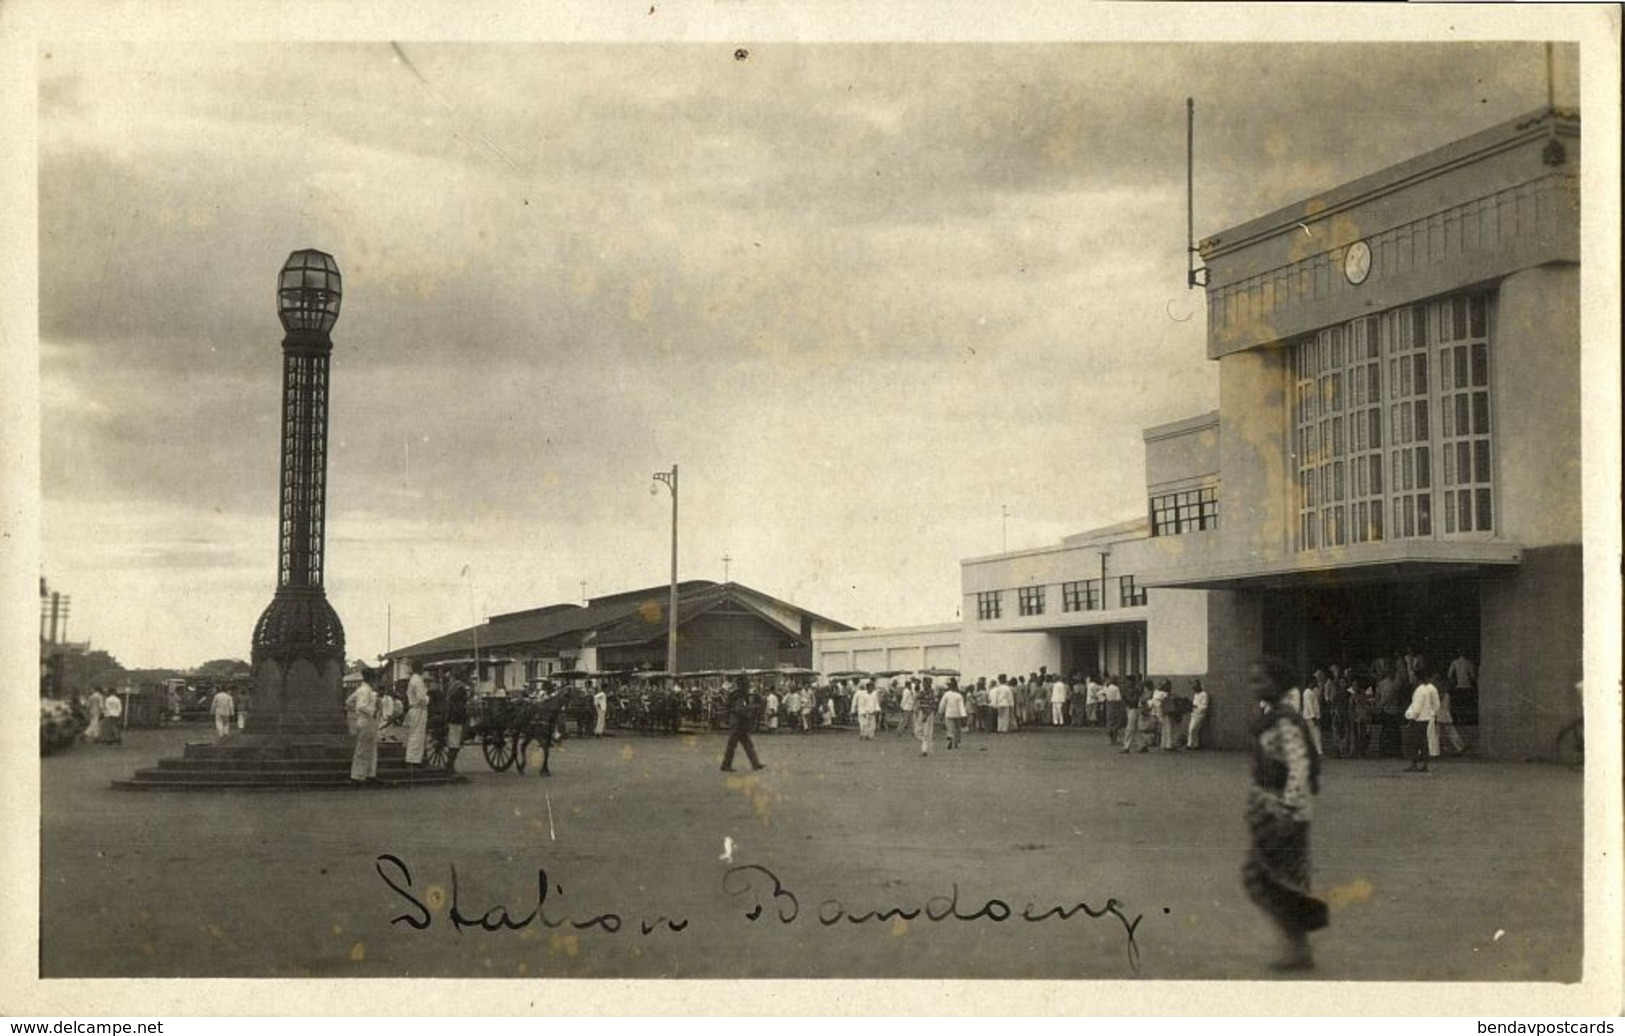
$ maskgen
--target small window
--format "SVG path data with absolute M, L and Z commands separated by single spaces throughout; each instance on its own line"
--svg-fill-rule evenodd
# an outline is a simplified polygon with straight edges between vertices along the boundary
M 1136 585 L 1135 576 L 1120 576 L 1119 580 L 1120 588 L 1120 602 L 1123 607 L 1141 606 L 1147 604 L 1146 589 Z
M 1045 587 L 1040 586 L 1018 588 L 1018 600 L 1019 614 L 1023 616 L 1043 615 L 1045 608 Z

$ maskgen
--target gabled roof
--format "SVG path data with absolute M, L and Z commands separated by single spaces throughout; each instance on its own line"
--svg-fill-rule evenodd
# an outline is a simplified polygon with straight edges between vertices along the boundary
M 477 646 L 481 652 L 525 646 L 538 647 L 577 647 L 589 637 L 599 646 L 637 644 L 666 635 L 667 624 L 666 610 L 670 589 L 668 584 L 590 599 L 586 605 L 557 604 L 492 616 L 487 622 L 389 652 L 387 658 L 419 658 L 471 652 Z M 792 637 L 800 637 L 800 630 L 787 627 L 751 601 L 753 597 L 807 616 L 842 631 L 852 628 L 737 583 L 719 584 L 705 579 L 679 582 L 679 625 L 728 601 L 741 604 Z
M 666 596 L 643 602 L 632 612 L 595 630 L 591 637 L 594 644 L 600 647 L 640 645 L 664 637 L 668 629 L 667 605 L 669 592 Z M 800 629 L 791 629 L 751 602 L 749 594 L 739 592 L 735 584 L 714 584 L 704 588 L 678 593 L 678 622 L 680 626 L 730 603 L 741 605 L 749 612 L 778 630 L 785 636 L 800 639 Z

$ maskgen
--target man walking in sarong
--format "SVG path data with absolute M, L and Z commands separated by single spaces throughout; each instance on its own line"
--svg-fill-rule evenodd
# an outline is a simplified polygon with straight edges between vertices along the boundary
M 1308 970 L 1314 964 L 1307 934 L 1328 925 L 1328 904 L 1310 894 L 1309 833 L 1312 797 L 1319 789 L 1320 758 L 1312 743 L 1303 717 L 1287 703 L 1286 692 L 1292 677 L 1283 662 L 1267 657 L 1252 664 L 1248 684 L 1265 710 L 1252 727 L 1254 767 L 1245 815 L 1252 845 L 1241 875 L 1248 895 L 1272 919 L 1282 935 L 1282 954 L 1271 966 L 1280 971 Z

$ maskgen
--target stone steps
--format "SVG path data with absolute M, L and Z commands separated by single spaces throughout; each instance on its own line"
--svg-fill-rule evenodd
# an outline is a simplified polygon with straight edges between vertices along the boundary
M 255 773 L 187 775 L 171 780 L 152 779 L 138 772 L 133 778 L 111 782 L 115 789 L 133 791 L 296 790 L 363 790 L 442 786 L 465 783 L 467 777 L 436 771 L 420 775 L 388 775 L 382 772 L 375 781 L 362 785 L 350 780 L 347 771 L 339 775 L 268 773 Z
M 138 769 L 130 778 L 114 781 L 112 787 L 123 790 L 196 790 L 275 789 L 306 790 L 422 787 L 464 783 L 467 778 L 436 768 L 406 766 L 403 745 L 393 742 L 380 744 L 376 780 L 363 785 L 349 780 L 353 746 L 343 737 L 324 737 L 319 740 L 302 740 L 250 735 L 222 742 L 187 742 L 182 756 L 159 759 L 155 766 Z

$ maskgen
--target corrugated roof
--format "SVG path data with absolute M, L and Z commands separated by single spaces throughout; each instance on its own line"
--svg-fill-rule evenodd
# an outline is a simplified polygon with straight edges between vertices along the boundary
M 589 633 L 600 646 L 640 644 L 665 635 L 667 627 L 666 608 L 669 597 L 669 584 L 590 599 L 587 605 L 559 604 L 497 615 L 484 623 L 389 652 L 386 658 L 421 657 L 470 652 L 477 645 L 481 652 L 520 646 L 576 646 Z M 751 603 L 753 596 L 842 629 L 851 628 L 740 584 L 693 580 L 679 583 L 679 624 L 718 606 L 728 599 L 745 605 L 790 636 L 799 637 L 801 631 L 788 628 Z

